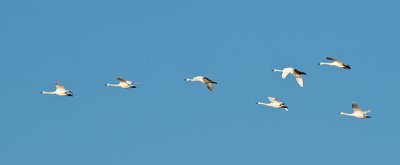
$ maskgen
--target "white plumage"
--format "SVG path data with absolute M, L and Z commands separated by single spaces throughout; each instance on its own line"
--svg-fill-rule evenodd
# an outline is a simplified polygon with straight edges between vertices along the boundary
M 40 92 L 43 94 L 52 94 L 60 96 L 73 96 L 73 93 L 70 91 L 65 89 L 65 87 L 59 83 L 55 82 L 54 85 L 56 86 L 56 90 L 52 92 L 44 91 Z
M 305 75 L 307 74 L 296 69 L 291 67 L 287 67 L 282 70 L 277 69 L 273 69 L 273 72 L 282 72 L 282 79 L 285 79 L 289 73 L 293 75 L 295 78 L 300 87 L 303 87 L 303 80 L 301 76 L 301 75 Z
M 327 57 L 325 58 L 329 60 L 332 61 L 328 63 L 326 62 L 320 62 L 319 65 L 327 65 L 336 67 L 344 69 L 346 69 L 350 70 L 352 68 L 349 65 L 345 64 L 339 60 L 331 57 Z
M 197 77 L 190 78 L 186 78 L 185 81 L 194 82 L 200 82 L 206 85 L 207 87 L 210 91 L 214 91 L 214 85 L 212 84 L 217 84 L 217 82 L 213 81 L 210 79 L 206 77 L 202 76 L 195 76 Z
M 366 115 L 372 111 L 370 110 L 366 111 L 362 111 L 357 104 L 353 102 L 352 105 L 353 113 L 350 114 L 348 113 L 341 112 L 338 114 L 343 115 L 359 118 L 363 119 L 364 118 L 371 118 L 371 116 Z
M 132 81 L 125 80 L 125 79 L 121 77 L 117 77 L 116 79 L 120 82 L 117 84 L 105 84 L 105 86 L 109 86 L 118 87 L 126 89 L 131 88 L 136 88 L 136 86 L 134 86 Z
M 287 111 L 288 111 L 288 107 L 285 105 L 286 104 L 273 97 L 268 97 L 268 98 L 270 102 L 270 103 L 257 102 L 256 104 L 268 106 L 275 108 L 282 108 L 286 110 Z

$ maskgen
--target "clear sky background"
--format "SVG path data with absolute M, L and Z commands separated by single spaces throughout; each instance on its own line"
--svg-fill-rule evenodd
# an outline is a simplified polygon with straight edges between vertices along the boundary
M 400 80 L 396 72 L 400 58 L 399 1 L 338 0 L 334 1 L 302 0 L 203 0 L 199 1 L 177 0 L 122 0 L 114 1 L 94 0 L 90 1 L 16 0 L 0 2 L 0 65 L 2 81 L 0 99 L 0 164 L 13 165 L 226 165 L 359 164 L 369 165 L 384 164 L 400 164 L 400 142 L 398 101 Z M 293 66 L 308 74 L 304 77 L 304 88 L 299 87 L 292 76 L 284 80 L 271 69 Z M 372 109 L 371 119 L 360 119 L 338 116 L 338 111 L 352 112 L 351 104 L 355 100 L 363 110 Z M 39 94 L 43 90 L 54 90 L 53 82 L 59 82 L 76 93 L 76 97 L 62 97 Z M 218 82 L 214 92 L 209 92 L 203 84 L 183 82 L 184 78 L 203 75 Z M 117 75 L 140 83 L 136 89 L 124 89 L 105 87 L 104 83 L 115 83 Z M 337 57 L 352 66 L 350 71 L 327 66 L 317 66 L 326 56 Z M 266 101 L 268 96 L 277 97 L 289 106 L 289 111 L 256 105 L 257 101 Z

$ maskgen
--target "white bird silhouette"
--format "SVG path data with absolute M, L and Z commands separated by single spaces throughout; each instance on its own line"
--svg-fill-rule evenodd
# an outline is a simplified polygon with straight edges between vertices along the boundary
M 357 104 L 353 102 L 352 104 L 352 108 L 354 112 L 350 114 L 348 113 L 341 112 L 338 114 L 343 115 L 350 116 L 363 119 L 364 118 L 371 118 L 371 116 L 366 115 L 372 111 L 370 110 L 366 111 L 362 111 Z
M 336 67 L 344 69 L 346 69 L 350 70 L 352 68 L 349 65 L 345 64 L 339 60 L 331 57 L 327 57 L 325 58 L 332 61 L 330 63 L 324 62 L 320 62 L 319 65 L 327 65 Z
M 217 84 L 217 82 L 213 81 L 206 77 L 202 76 L 195 76 L 197 77 L 190 78 L 186 78 L 185 81 L 196 82 L 196 81 L 205 84 L 210 91 L 214 91 L 214 85 L 212 84 Z
M 55 82 L 54 85 L 56 86 L 56 90 L 52 92 L 44 91 L 43 91 L 39 93 L 46 94 L 52 94 L 60 96 L 73 96 L 73 92 L 70 91 L 65 89 L 65 87 L 59 83 Z
M 268 98 L 270 102 L 270 103 L 257 102 L 256 104 L 268 106 L 275 108 L 282 108 L 286 110 L 287 111 L 288 111 L 288 107 L 284 104 L 286 103 L 281 102 L 277 99 L 273 97 L 268 97 Z
M 303 80 L 301 76 L 301 75 L 305 75 L 307 74 L 296 69 L 291 67 L 287 67 L 287 68 L 282 69 L 284 70 L 274 69 L 271 71 L 276 72 L 282 72 L 282 79 L 285 79 L 289 73 L 293 75 L 295 78 L 297 82 L 300 86 L 301 87 L 303 87 Z
M 105 84 L 105 86 L 110 86 L 124 88 L 126 89 L 131 88 L 136 88 L 136 86 L 134 86 L 132 81 L 128 81 L 121 77 L 117 77 L 116 79 L 120 82 L 117 84 Z

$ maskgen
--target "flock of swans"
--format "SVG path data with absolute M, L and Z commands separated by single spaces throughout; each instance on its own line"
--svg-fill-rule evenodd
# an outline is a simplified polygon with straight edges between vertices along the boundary
M 281 70 L 277 69 L 271 70 L 274 72 L 281 72 L 282 79 L 285 79 L 290 73 L 294 76 L 299 86 L 303 88 L 303 80 L 301 76 L 307 74 L 292 67 L 288 67 Z M 349 116 L 362 119 L 366 118 L 370 118 L 372 117 L 367 115 L 371 110 L 366 111 L 362 111 L 357 104 L 353 102 L 352 105 L 353 113 L 338 112 L 341 115 Z M 214 84 L 218 83 L 206 77 L 202 76 L 195 76 L 197 77 L 183 79 L 188 82 L 199 82 L 205 84 L 209 91 L 214 92 Z M 52 92 L 46 91 L 39 92 L 43 94 L 48 94 L 62 96 L 73 96 L 74 94 L 72 91 L 65 89 L 65 87 L 59 83 L 54 83 L 56 90 Z M 258 102 L 255 104 L 263 105 L 275 108 L 280 108 L 284 109 L 288 112 L 288 108 L 285 103 L 280 101 L 276 98 L 272 97 L 268 97 L 269 103 Z M 351 68 L 350 66 L 344 63 L 337 59 L 330 57 L 325 57 L 332 62 L 320 62 L 319 65 L 327 65 L 350 70 Z M 121 77 L 117 77 L 119 84 L 110 84 L 108 83 L 104 86 L 109 86 L 122 88 L 127 89 L 132 88 L 136 88 L 132 81 L 126 80 Z

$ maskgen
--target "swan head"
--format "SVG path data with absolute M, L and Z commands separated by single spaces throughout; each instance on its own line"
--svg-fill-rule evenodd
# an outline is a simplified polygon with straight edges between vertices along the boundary
M 340 112 L 337 114 L 342 115 L 343 115 L 343 112 Z

